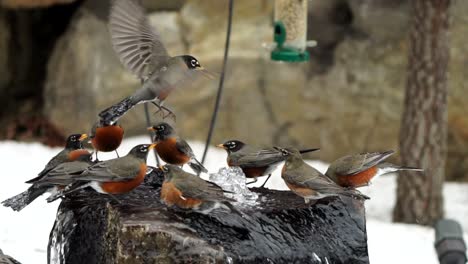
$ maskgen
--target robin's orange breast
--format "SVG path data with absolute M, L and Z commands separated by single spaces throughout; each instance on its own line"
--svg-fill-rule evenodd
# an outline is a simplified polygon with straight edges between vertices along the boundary
M 181 191 L 171 182 L 164 182 L 161 189 L 161 199 L 169 206 L 175 205 L 181 208 L 188 209 L 195 208 L 202 204 L 202 200 L 196 199 L 194 198 L 184 197 Z
M 108 152 L 116 150 L 120 145 L 122 141 L 124 133 L 123 128 L 117 125 L 112 125 L 110 126 L 98 127 L 93 138 L 92 137 L 91 142 L 94 148 L 99 151 Z
M 134 179 L 128 181 L 118 182 L 106 182 L 101 184 L 101 187 L 104 192 L 112 194 L 119 194 L 126 193 L 132 190 L 140 185 L 143 181 L 145 177 L 147 167 L 145 163 L 140 164 L 140 170 L 138 174 Z
M 188 162 L 190 161 L 190 157 L 187 155 L 178 150 L 176 146 L 176 138 L 170 138 L 159 142 L 158 143 L 155 148 L 158 154 L 161 158 L 161 159 L 167 163 L 175 165 L 183 165 Z
M 289 189 L 298 195 L 302 197 L 310 197 L 316 195 L 316 192 L 313 190 L 309 188 L 301 186 L 285 181 L 285 182 Z
M 366 186 L 370 181 L 376 174 L 378 170 L 376 166 L 375 166 L 354 175 L 341 175 L 337 176 L 338 185 L 342 186 L 343 187 L 355 187 Z
M 266 171 L 268 167 L 269 166 L 266 166 L 262 167 L 257 167 L 245 168 L 241 168 L 248 179 L 249 178 L 253 178 L 261 176 L 264 176 Z
M 77 149 L 79 150 L 74 150 L 69 153 L 68 156 L 69 161 L 73 161 L 77 160 L 80 156 L 84 155 L 88 155 L 90 154 L 87 150 L 83 149 Z

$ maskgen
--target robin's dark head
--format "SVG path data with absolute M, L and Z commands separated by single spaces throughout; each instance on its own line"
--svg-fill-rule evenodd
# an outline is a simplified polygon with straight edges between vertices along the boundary
M 164 174 L 165 180 L 169 181 L 170 179 L 171 181 L 172 177 L 178 173 L 184 172 L 183 169 L 178 166 L 173 165 L 169 164 L 165 164 L 165 165 L 159 167 Z
M 216 146 L 224 149 L 229 153 L 237 152 L 245 146 L 245 143 L 242 142 L 238 140 L 230 140 Z
M 156 140 L 164 140 L 169 136 L 171 136 L 174 132 L 174 128 L 167 123 L 165 122 L 161 122 L 148 128 L 149 131 L 154 131 L 156 135 Z
M 190 55 L 180 55 L 182 56 L 177 56 L 182 59 L 185 64 L 189 69 L 193 69 L 202 68 L 202 67 L 199 62 L 196 58 Z
M 71 134 L 67 139 L 66 144 L 66 148 L 69 149 L 79 149 L 83 148 L 82 143 L 82 141 L 88 137 L 88 135 L 86 134 Z
M 286 148 L 274 147 L 278 150 L 281 151 L 282 154 L 285 158 L 285 162 L 286 160 L 285 166 L 288 168 L 292 168 L 300 165 L 304 162 L 302 158 L 301 154 L 299 150 L 294 148 Z
M 132 155 L 140 159 L 142 159 L 146 161 L 147 156 L 150 150 L 154 148 L 157 145 L 155 144 L 143 144 L 135 146 L 131 149 L 128 155 Z

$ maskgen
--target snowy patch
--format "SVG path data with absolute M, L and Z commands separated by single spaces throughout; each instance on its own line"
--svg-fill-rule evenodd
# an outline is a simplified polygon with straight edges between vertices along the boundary
M 392 210 L 395 203 L 396 175 L 379 177 L 371 186 L 361 189 L 363 193 L 371 197 L 366 203 L 367 223 L 369 254 L 371 263 L 383 264 L 388 263 L 438 263 L 433 245 L 434 237 L 434 232 L 431 228 L 412 225 L 391 223 Z M 58 201 L 48 204 L 43 195 L 20 212 L 13 212 L 10 208 L 0 207 L 0 247 L 4 253 L 10 255 L 24 264 L 46 263 L 48 238 L 56 216 Z M 2 201 L 25 190 L 29 185 L 23 182 L 36 176 L 52 156 L 59 152 L 61 148 L 50 148 L 37 143 L 25 143 L 9 141 L 0 141 L 0 160 L 2 160 L 2 183 L 0 187 L 0 200 Z M 468 184 L 461 184 L 447 183 L 444 188 L 446 217 L 455 219 L 461 223 L 466 234 L 468 227 Z M 217 172 L 221 168 L 226 167 L 226 154 L 224 150 L 210 148 L 205 166 L 211 172 Z M 141 137 L 126 138 L 119 150 L 119 155 L 125 155 L 134 146 L 138 144 L 149 143 L 149 139 L 146 135 Z M 276 169 L 266 187 L 271 189 L 288 190 L 280 176 L 280 169 Z M 196 156 L 201 158 L 204 145 L 196 142 L 190 142 Z M 318 161 L 307 162 L 322 172 L 326 170 L 328 164 Z M 115 153 L 99 153 L 99 159 L 105 159 L 116 158 Z M 151 153 L 147 162 L 154 167 L 156 161 Z M 266 178 L 262 176 L 253 186 L 260 186 Z M 208 179 L 210 175 L 202 174 L 203 179 Z M 186 170 L 193 173 L 188 166 L 184 166 Z

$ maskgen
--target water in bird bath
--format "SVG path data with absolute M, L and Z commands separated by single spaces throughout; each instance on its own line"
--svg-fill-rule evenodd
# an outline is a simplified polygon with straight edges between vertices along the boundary
M 256 205 L 258 194 L 249 190 L 246 184 L 246 179 L 245 175 L 242 170 L 238 167 L 226 167 L 218 169 L 220 170 L 216 173 L 211 173 L 209 176 L 209 180 L 215 183 L 224 189 L 224 190 L 233 193 L 226 193 L 226 196 L 233 198 L 237 201 L 235 204 L 241 206 L 252 206 Z

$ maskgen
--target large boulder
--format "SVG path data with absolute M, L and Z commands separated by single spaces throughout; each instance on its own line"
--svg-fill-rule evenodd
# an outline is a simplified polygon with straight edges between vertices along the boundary
M 137 78 L 124 69 L 112 48 L 107 26 L 107 14 L 102 10 L 108 10 L 110 4 L 105 2 L 96 4 L 89 0 L 77 12 L 71 22 L 68 30 L 58 42 L 53 53 L 48 66 L 48 73 L 44 95 L 45 100 L 44 113 L 52 123 L 61 129 L 67 134 L 77 131 L 87 131 L 98 118 L 97 114 L 103 109 L 129 95 L 138 88 L 139 84 Z M 177 20 L 178 14 L 174 12 L 162 12 L 150 17 L 150 21 L 157 21 L 160 31 L 165 37 L 170 52 L 182 53 L 184 48 L 183 42 L 178 31 Z M 143 108 L 138 106 L 121 119 L 127 134 L 140 134 L 145 132 Z
M 221 211 L 214 211 L 209 215 L 169 208 L 162 204 L 159 199 L 162 174 L 157 170 L 148 176 L 151 180 L 128 194 L 117 196 L 118 202 L 108 196 L 86 191 L 62 201 L 49 241 L 49 262 L 54 263 L 368 263 L 367 241 L 364 204 L 361 200 L 332 198 L 319 200 L 314 204 L 305 204 L 303 199 L 290 192 L 261 189 L 253 189 L 259 195 L 256 206 L 238 207 L 245 216 Z

